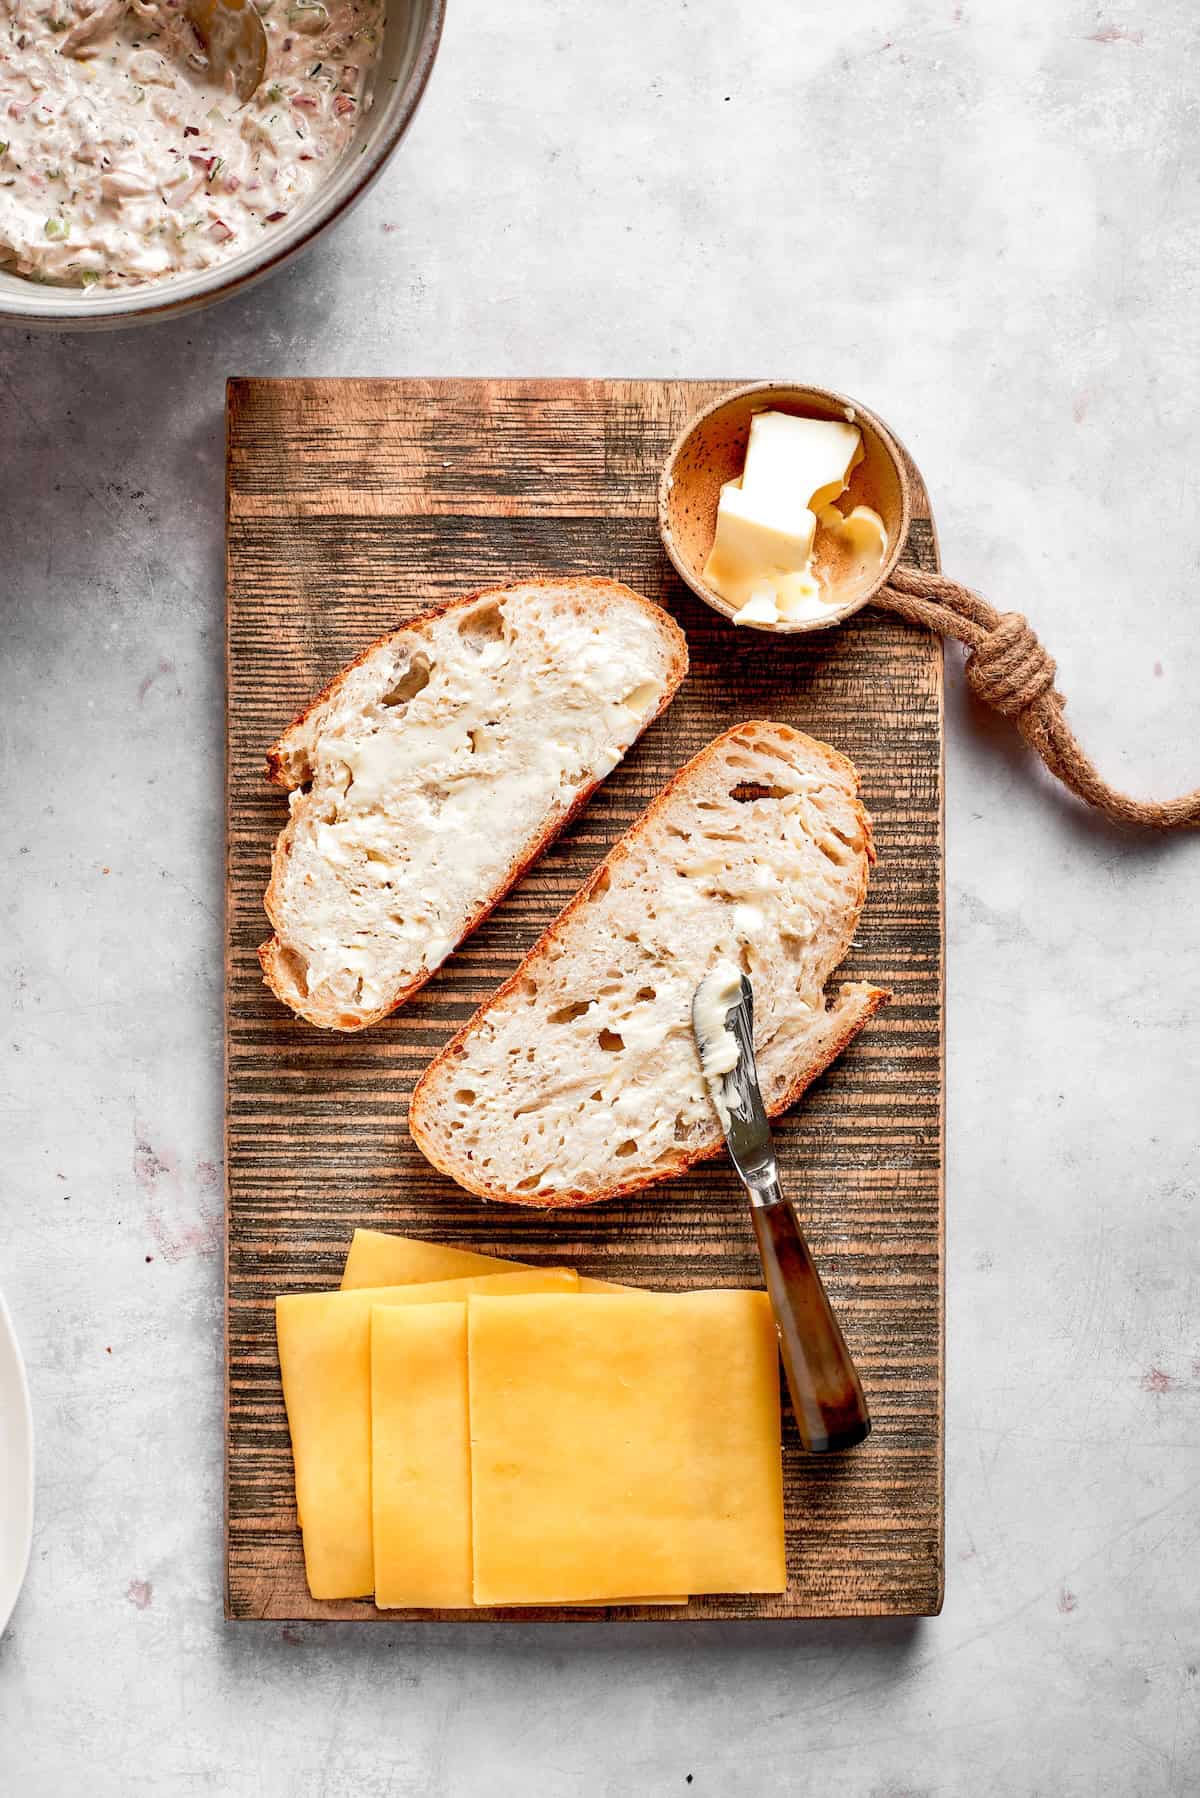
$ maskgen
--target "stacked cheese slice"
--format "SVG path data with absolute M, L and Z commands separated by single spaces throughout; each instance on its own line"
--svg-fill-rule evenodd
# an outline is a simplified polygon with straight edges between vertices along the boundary
M 288 1295 L 277 1300 L 277 1330 L 309 1587 L 318 1599 L 374 1597 L 379 1606 L 424 1609 L 679 1601 L 666 1593 L 781 1591 L 785 1577 L 776 1336 L 765 1294 L 739 1291 L 654 1294 L 372 1232 L 357 1232 L 339 1291 Z

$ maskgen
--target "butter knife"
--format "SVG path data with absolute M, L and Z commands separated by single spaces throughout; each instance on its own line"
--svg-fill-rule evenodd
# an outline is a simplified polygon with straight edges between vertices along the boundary
M 807 1244 L 794 1205 L 782 1195 L 771 1134 L 760 1091 L 753 1042 L 753 998 L 750 980 L 729 962 L 723 961 L 702 981 L 693 998 L 693 1028 L 705 1076 L 731 1158 L 749 1198 L 759 1252 L 776 1323 L 788 1388 L 802 1446 L 811 1453 L 845 1450 L 866 1439 L 871 1426 L 861 1382 Z

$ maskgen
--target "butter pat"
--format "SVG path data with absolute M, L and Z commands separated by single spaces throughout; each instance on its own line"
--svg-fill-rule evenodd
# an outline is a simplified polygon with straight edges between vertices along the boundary
M 770 594 L 776 576 L 806 574 L 811 562 L 817 516 L 805 506 L 769 490 L 764 496 L 753 495 L 742 486 L 731 482 L 721 488 L 714 544 L 704 570 L 704 579 L 732 604 L 742 607 L 753 602 L 759 588 Z
M 882 566 L 887 549 L 887 531 L 880 516 L 868 506 L 857 505 L 845 516 L 836 506 L 830 505 L 820 512 L 816 554 L 822 580 L 828 587 L 855 585 L 874 576 Z
M 731 961 L 722 959 L 702 981 L 696 993 L 693 1006 L 694 1027 L 701 1044 L 701 1063 L 706 1078 L 710 1083 L 736 1068 L 739 1053 L 736 1039 L 727 1026 L 728 1013 L 739 1001 L 741 989 L 741 972 Z
M 853 469 L 863 455 L 861 431 L 855 424 L 768 411 L 753 417 L 742 477 L 721 488 L 713 546 L 703 572 L 705 581 L 736 609 L 734 622 L 768 628 L 802 619 L 820 619 L 832 604 L 863 585 L 881 568 L 887 548 L 887 532 L 876 512 L 859 505 L 845 518 L 833 503 L 845 490 Z
M 752 419 L 741 487 L 760 501 L 794 508 L 798 503 L 815 514 L 845 491 L 852 469 L 863 457 L 860 429 L 853 424 L 769 411 L 760 413 Z
M 736 903 L 733 908 L 733 927 L 740 937 L 749 939 L 759 932 L 766 931 L 767 921 L 764 912 L 755 905 L 744 903 Z
M 702 1071 L 723 1132 L 728 1135 L 731 1119 L 724 1095 L 724 1078 L 737 1067 L 740 1053 L 737 1039 L 727 1026 L 728 1013 L 737 1005 L 741 992 L 741 972 L 731 961 L 722 958 L 701 982 L 693 1002 L 693 1023 L 700 1055 Z

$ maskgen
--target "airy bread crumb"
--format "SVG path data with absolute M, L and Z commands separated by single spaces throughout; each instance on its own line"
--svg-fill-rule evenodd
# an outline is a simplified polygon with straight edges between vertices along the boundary
M 607 857 L 506 983 L 434 1060 L 412 1094 L 409 1123 L 413 1138 L 432 1164 L 481 1197 L 537 1206 L 581 1205 L 636 1191 L 718 1150 L 722 1139 L 695 1048 L 690 1015 L 694 989 L 719 958 L 728 957 L 752 978 L 756 1045 L 763 1099 L 773 1115 L 792 1103 L 889 996 L 864 983 L 847 984 L 828 1002 L 823 988 L 849 947 L 864 902 L 874 846 L 854 767 L 833 749 L 783 724 L 751 721 L 719 737 L 688 764 Z
M 414 620 L 369 648 L 288 729 L 267 756 L 270 779 L 291 790 L 289 821 L 277 841 L 265 906 L 276 934 L 258 951 L 267 983 L 294 1011 L 315 1025 L 347 1031 L 365 1028 L 404 1002 L 484 917 L 670 700 L 688 668 L 685 639 L 668 613 L 624 586 L 607 580 L 566 579 L 528 582 L 478 593 Z

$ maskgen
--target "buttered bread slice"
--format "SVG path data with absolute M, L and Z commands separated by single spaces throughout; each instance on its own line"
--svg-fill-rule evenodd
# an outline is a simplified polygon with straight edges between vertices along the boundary
M 719 737 L 688 764 L 616 846 L 504 985 L 433 1061 L 413 1093 L 408 1124 L 416 1143 L 435 1166 L 483 1198 L 547 1207 L 585 1204 L 636 1191 L 717 1151 L 722 1140 L 693 1039 L 690 1009 L 695 988 L 721 956 L 739 963 L 753 982 L 755 1045 L 767 1112 L 780 1113 L 821 1073 L 889 995 L 865 983 L 845 984 L 829 999 L 823 989 L 851 943 L 865 897 L 874 848 L 853 765 L 830 747 L 780 723 L 749 722 Z
M 277 841 L 265 906 L 275 933 L 258 951 L 267 983 L 288 1006 L 315 1025 L 352 1032 L 381 1019 L 411 996 L 492 908 L 672 697 L 688 668 L 684 636 L 667 612 L 619 583 L 598 579 L 530 581 L 485 591 L 419 617 L 375 644 L 341 673 L 287 730 L 268 754 L 268 777 L 291 791 L 289 820 Z

